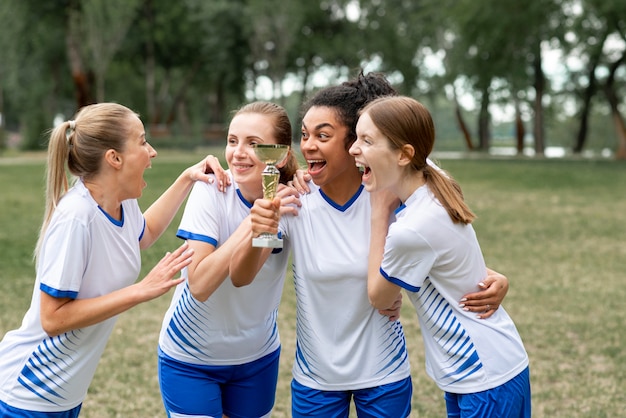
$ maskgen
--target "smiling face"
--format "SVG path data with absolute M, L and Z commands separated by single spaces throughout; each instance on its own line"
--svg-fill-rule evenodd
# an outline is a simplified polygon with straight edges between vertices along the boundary
M 157 152 L 146 140 L 146 136 L 143 124 L 139 118 L 134 114 L 128 116 L 128 129 L 129 135 L 125 143 L 123 151 L 120 153 L 120 157 L 123 162 L 122 169 L 122 177 L 120 182 L 120 186 L 125 193 L 124 199 L 131 198 L 139 198 L 147 184 L 146 183 L 143 176 L 146 169 L 151 167 L 151 159 L 157 157 Z
M 356 129 L 357 139 L 348 152 L 355 157 L 356 164 L 362 172 L 362 181 L 366 190 L 371 192 L 383 189 L 391 188 L 400 183 L 405 169 L 399 164 L 401 156 L 401 150 L 392 148 L 390 141 L 382 134 L 373 122 L 368 113 L 364 113 L 358 120 Z
M 302 120 L 302 134 L 300 146 L 303 156 L 307 162 L 308 172 L 315 183 L 323 189 L 347 182 L 352 183 L 356 180 L 357 187 L 360 182 L 358 173 L 355 169 L 354 160 L 346 149 L 345 140 L 350 128 L 340 122 L 335 111 L 331 108 L 314 106 L 309 109 Z
M 259 144 L 277 144 L 274 134 L 274 129 L 271 117 L 256 113 L 240 113 L 233 118 L 229 126 L 225 157 L 234 179 L 246 199 L 250 201 L 262 197 L 262 189 L 261 174 L 266 167 L 256 156 L 252 145 Z

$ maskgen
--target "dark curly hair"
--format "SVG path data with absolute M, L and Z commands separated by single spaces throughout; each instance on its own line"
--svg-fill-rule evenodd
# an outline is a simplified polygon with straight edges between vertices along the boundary
M 318 91 L 305 102 L 302 111 L 302 116 L 312 107 L 327 107 L 335 110 L 341 123 L 350 128 L 345 140 L 347 150 L 356 139 L 356 124 L 358 119 L 359 111 L 367 104 L 375 99 L 382 97 L 398 95 L 397 91 L 392 87 L 383 74 L 372 72 L 365 75 L 361 69 L 356 78 L 345 82 L 339 85 L 327 87 Z

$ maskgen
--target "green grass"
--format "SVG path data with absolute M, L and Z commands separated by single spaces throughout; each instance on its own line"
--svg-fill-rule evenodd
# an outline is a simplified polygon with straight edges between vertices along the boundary
M 626 246 L 624 239 L 626 220 L 626 165 L 609 161 L 563 160 L 490 160 L 477 158 L 439 161 L 462 185 L 467 200 L 478 216 L 475 225 L 488 265 L 508 276 L 511 286 L 504 306 L 516 322 L 530 356 L 534 417 L 613 417 L 622 415 L 626 399 L 626 334 L 622 331 L 626 320 L 624 274 L 626 270 Z M 83 408 L 82 417 L 164 417 L 156 372 L 156 347 L 161 320 L 171 298 L 169 294 L 121 315 L 105 352 Z M 30 301 L 34 278 L 31 256 L 43 212 L 43 185 L 44 163 L 40 160 L 0 164 L 0 336 L 10 329 L 18 327 Z M 401 314 L 410 350 L 414 381 L 413 417 L 442 417 L 445 409 L 441 392 L 424 373 L 421 337 L 414 312 L 406 300 Z M 288 276 L 280 312 L 283 351 L 274 417 L 290 417 L 290 372 L 294 350 L 295 304 L 291 276 Z M 140 202 L 144 209 L 163 191 L 183 168 L 201 158 L 200 154 L 168 153 L 157 158 L 145 177 L 149 184 Z M 178 223 L 178 216 L 165 235 L 150 249 L 143 253 L 144 273 L 167 251 L 179 245 L 173 234 Z M 211 150 L 220 156 L 221 149 Z

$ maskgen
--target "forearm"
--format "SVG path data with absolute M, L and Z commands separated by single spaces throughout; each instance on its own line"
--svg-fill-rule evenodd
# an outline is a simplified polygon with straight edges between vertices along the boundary
M 231 270 L 230 272 L 232 284 L 238 287 L 247 285 L 251 283 L 271 253 L 272 249 L 268 248 L 258 248 L 252 246 L 252 239 L 263 233 L 269 233 L 274 234 L 278 232 L 279 221 L 281 206 L 281 202 L 283 198 L 290 200 L 289 196 L 292 192 L 290 188 L 282 188 L 279 194 L 284 195 L 281 197 L 277 196 L 272 202 L 264 199 L 257 199 L 252 207 L 248 224 L 249 228 L 246 234 L 246 239 L 241 243 L 233 254 L 230 264 Z M 284 206 L 281 208 L 288 208 Z
M 271 253 L 271 249 L 258 248 L 252 246 L 252 233 L 250 232 L 247 238 L 240 243 L 233 254 L 230 263 L 230 276 L 234 286 L 239 287 L 248 285 L 252 282 Z
M 189 269 L 189 286 L 192 294 L 197 300 L 202 301 L 207 300 L 231 273 L 230 271 L 231 259 L 235 254 L 240 243 L 246 240 L 249 235 L 250 228 L 246 218 L 229 238 L 219 247 L 212 252 L 201 259 L 196 265 Z
M 144 217 L 146 221 L 146 229 L 143 237 L 141 241 L 141 248 L 144 249 L 149 247 L 160 237 L 170 224 L 176 214 L 193 186 L 194 182 L 185 170 L 176 180 L 144 213 Z
M 42 310 L 41 315 L 42 327 L 47 334 L 52 337 L 69 331 L 94 325 L 111 318 L 149 299 L 142 293 L 139 286 L 135 284 L 99 297 L 84 299 L 59 299 L 42 292 L 41 297 Z
M 368 258 L 368 295 L 371 305 L 378 309 L 388 309 L 393 305 L 397 298 L 400 291 L 399 287 L 391 283 L 383 277 L 380 272 L 380 268 L 384 254 L 384 249 L 389 223 L 389 214 L 380 214 L 372 213 L 371 227 L 370 248 Z

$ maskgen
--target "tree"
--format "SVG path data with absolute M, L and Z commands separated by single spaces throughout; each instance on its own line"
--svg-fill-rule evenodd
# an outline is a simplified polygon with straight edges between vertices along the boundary
M 293 43 L 288 55 L 288 71 L 296 77 L 302 87 L 298 104 L 302 103 L 307 92 L 314 88 L 310 83 L 312 75 L 323 69 L 325 73 L 329 73 L 333 70 L 337 73 L 342 73 L 346 69 L 350 70 L 359 66 L 363 55 L 363 41 L 362 32 L 355 23 L 347 18 L 345 7 L 345 2 L 329 2 L 312 1 L 299 3 L 302 15 L 302 24 L 297 32 Z
M 282 0 L 249 0 L 246 7 L 248 19 L 251 23 L 251 31 L 249 40 L 252 64 L 251 69 L 253 86 L 256 79 L 262 75 L 266 75 L 272 83 L 273 95 L 284 106 L 285 100 L 282 88 L 282 82 L 288 70 L 289 64 L 289 53 L 295 43 L 301 27 L 304 22 L 304 9 L 296 2 L 286 2 Z M 278 9 L 281 13 L 275 13 Z
M 195 52 L 195 60 L 199 60 L 198 64 L 201 71 L 198 75 L 203 77 L 203 85 L 208 87 L 207 99 L 210 111 L 208 118 L 211 123 L 225 123 L 227 111 L 243 101 L 245 89 L 245 74 L 252 64 L 250 57 L 249 37 L 251 36 L 250 19 L 245 7 L 246 2 L 242 0 L 216 0 L 208 3 L 202 0 L 185 0 L 195 29 L 195 35 L 200 42 L 200 49 Z
M 617 159 L 626 160 L 626 125 L 619 109 L 619 99 L 616 92 L 615 85 L 615 77 L 618 69 L 622 64 L 626 63 L 626 54 L 623 54 L 609 66 L 609 74 L 606 82 L 604 86 L 605 93 L 611 109 L 612 118 L 615 128 L 618 144 L 616 156 Z
M 579 125 L 573 150 L 576 154 L 582 152 L 587 139 L 589 119 L 591 112 L 592 100 L 598 91 L 604 91 L 612 115 L 618 144 L 616 156 L 621 159 L 626 158 L 626 133 L 624 133 L 624 120 L 619 109 L 619 98 L 616 81 L 619 76 L 619 68 L 623 66 L 626 40 L 626 22 L 623 17 L 626 16 L 626 7 L 622 1 L 606 0 L 585 0 L 568 7 L 573 22 L 567 45 L 567 52 L 571 55 L 576 56 L 584 65 L 584 74 L 580 74 L 575 71 L 571 73 L 580 96 Z M 597 77 L 603 73 L 607 74 L 604 80 L 604 85 L 600 85 L 603 81 Z
M 67 70 L 64 45 L 65 15 L 66 2 L 60 0 L 54 4 L 37 2 L 33 0 L 24 0 L 19 2 L 0 2 L 0 43 L 2 43 L 0 65 L 3 75 L 1 82 L 3 86 L 6 108 L 12 111 L 2 116 L 4 120 L 19 123 L 22 136 L 22 147 L 29 149 L 41 148 L 44 144 L 43 133 L 49 128 L 56 113 L 71 113 L 76 109 L 64 99 L 71 90 L 67 78 L 63 77 Z
M 105 77 L 111 61 L 120 47 L 133 20 L 139 5 L 139 0 L 81 0 L 79 10 L 71 7 L 68 32 L 69 41 L 72 45 L 72 55 L 79 50 L 84 57 L 88 57 L 88 62 L 92 63 L 91 69 L 95 75 L 97 101 L 101 102 L 105 100 Z M 73 46 L 79 42 L 79 49 Z M 77 34 L 80 38 L 76 38 Z

